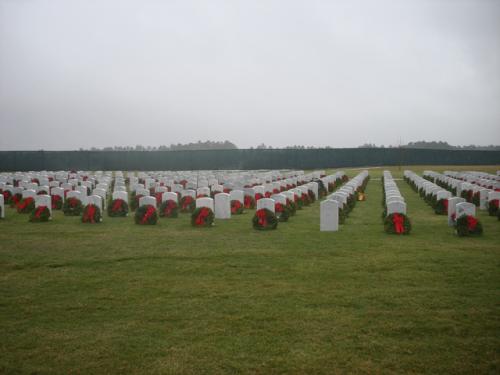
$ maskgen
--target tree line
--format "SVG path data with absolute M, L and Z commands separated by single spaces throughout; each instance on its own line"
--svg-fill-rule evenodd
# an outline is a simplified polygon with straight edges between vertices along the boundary
M 80 152 L 88 150 L 93 151 L 168 151 L 191 150 L 220 150 L 239 149 L 233 142 L 226 140 L 224 141 L 200 141 L 183 144 L 179 143 L 175 144 L 155 146 L 145 146 L 141 145 L 131 146 L 118 146 L 99 148 L 93 147 L 89 149 L 80 148 Z M 484 146 L 472 145 L 454 146 L 442 141 L 418 141 L 396 146 L 390 145 L 387 146 L 368 143 L 358 146 L 358 148 L 414 148 L 455 150 L 500 150 L 500 145 L 492 145 Z M 280 148 L 287 149 L 330 149 L 330 146 L 322 147 L 298 145 L 291 145 Z M 250 147 L 250 149 L 273 149 L 272 146 L 262 143 L 254 147 Z

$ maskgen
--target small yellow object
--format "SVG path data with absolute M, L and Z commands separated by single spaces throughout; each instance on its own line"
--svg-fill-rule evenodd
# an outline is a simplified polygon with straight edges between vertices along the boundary
M 366 199 L 366 197 L 364 193 L 359 193 L 358 196 L 358 201 L 365 201 Z

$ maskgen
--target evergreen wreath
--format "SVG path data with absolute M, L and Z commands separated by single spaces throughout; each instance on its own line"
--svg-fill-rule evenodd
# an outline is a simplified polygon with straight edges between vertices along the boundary
M 83 208 L 82 217 L 82 223 L 100 223 L 102 220 L 102 216 L 100 208 L 97 205 L 93 204 L 88 204 Z
M 461 237 L 466 236 L 478 236 L 483 233 L 483 229 L 482 225 L 478 219 L 471 215 L 463 215 L 456 219 L 455 226 L 457 235 Z
M 231 214 L 235 215 L 242 214 L 244 209 L 244 205 L 238 200 L 231 200 L 230 205 L 231 203 Z
M 47 222 L 50 218 L 51 216 L 49 208 L 46 206 L 38 206 L 32 210 L 29 220 L 31 222 Z
M 191 225 L 195 227 L 209 227 L 213 225 L 214 218 L 214 214 L 212 210 L 210 208 L 206 207 L 199 207 L 194 210 L 191 216 Z
M 384 221 L 384 229 L 386 233 L 393 234 L 409 234 L 411 230 L 411 223 L 408 217 L 401 213 L 394 213 L 387 216 Z
M 178 217 L 179 207 L 176 201 L 172 200 L 173 199 L 169 199 L 161 203 L 159 210 L 159 216 L 162 217 L 172 218 L 176 218 Z
M 63 205 L 63 209 L 62 209 L 65 216 L 78 216 L 82 213 L 83 207 L 82 203 L 78 198 L 74 197 L 70 197 L 65 200 Z
M 141 225 L 155 225 L 157 222 L 158 218 L 158 214 L 155 206 L 151 205 L 147 204 L 149 205 L 144 205 L 137 208 L 135 212 L 135 223 Z
M 113 199 L 110 203 L 107 208 L 108 212 L 108 216 L 113 217 L 124 217 L 128 215 L 129 209 L 128 205 L 126 201 L 122 199 Z
M 278 221 L 276 215 L 271 211 L 267 209 L 260 209 L 256 211 L 256 212 L 252 220 L 253 228 L 257 230 L 271 230 L 276 229 L 278 225 Z

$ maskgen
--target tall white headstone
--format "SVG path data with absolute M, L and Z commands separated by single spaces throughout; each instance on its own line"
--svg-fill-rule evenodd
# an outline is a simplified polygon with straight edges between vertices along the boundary
M 320 204 L 320 231 L 338 231 L 339 223 L 339 206 L 337 201 L 327 199 Z
M 35 201 L 35 208 L 42 206 L 46 206 L 49 210 L 50 211 L 50 215 L 52 216 L 51 197 L 48 195 L 38 195 L 34 197 Z
M 139 207 L 141 207 L 147 205 L 151 205 L 155 207 L 156 207 L 156 200 L 154 197 L 150 196 L 144 196 L 139 199 Z
M 231 212 L 230 195 L 226 193 L 219 193 L 215 195 L 215 218 L 218 219 L 230 219 L 231 217 Z
M 275 213 L 275 202 L 273 199 L 267 198 L 262 198 L 257 201 L 257 205 L 256 209 L 258 210 L 263 209 L 267 209 L 274 213 Z
M 456 205 L 460 203 L 465 202 L 465 199 L 460 197 L 453 197 L 448 199 L 448 225 L 450 226 L 454 226 L 454 223 L 453 216 L 456 215 Z
M 5 218 L 5 210 L 4 197 L 1 193 L 0 195 L 0 218 Z
M 204 197 L 196 199 L 196 208 L 206 207 L 209 208 L 213 211 L 214 211 L 214 199 L 213 199 L 209 197 Z

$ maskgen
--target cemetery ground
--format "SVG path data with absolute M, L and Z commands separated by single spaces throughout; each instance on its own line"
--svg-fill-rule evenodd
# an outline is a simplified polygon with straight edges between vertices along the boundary
M 409 236 L 388 235 L 383 231 L 381 169 L 371 169 L 366 201 L 358 203 L 338 232 L 319 232 L 319 202 L 303 209 L 275 231 L 259 232 L 251 228 L 252 210 L 228 221 L 217 220 L 214 228 L 192 228 L 186 213 L 175 219 L 160 219 L 156 226 L 136 226 L 131 218 L 107 218 L 99 225 L 83 225 L 78 217 L 66 217 L 56 211 L 52 223 L 29 223 L 26 215 L 15 214 L 11 208 L 0 227 L 0 373 L 66 374 L 71 373 L 201 374 L 226 373 L 317 373 L 499 373 L 500 341 L 500 223 L 484 211 L 477 212 L 485 228 L 482 238 L 458 238 L 447 224 L 447 217 L 437 215 L 402 179 L 396 182 L 406 201 L 413 229 Z M 472 167 L 409 167 L 420 174 L 423 170 L 468 170 Z M 396 180 L 402 178 L 403 168 L 389 168 Z M 472 169 L 495 173 L 496 167 L 476 167 Z M 351 178 L 360 171 L 344 169 Z

